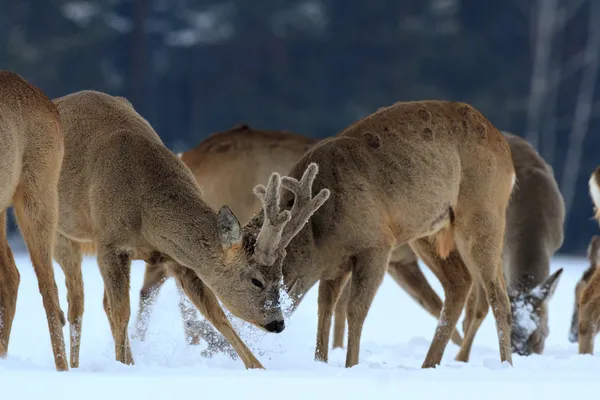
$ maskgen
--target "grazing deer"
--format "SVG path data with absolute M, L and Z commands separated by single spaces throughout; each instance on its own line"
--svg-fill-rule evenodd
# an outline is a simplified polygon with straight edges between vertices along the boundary
M 257 130 L 242 124 L 227 131 L 214 134 L 210 136 L 194 148 L 180 155 L 183 162 L 189 167 L 202 190 L 206 202 L 216 211 L 221 204 L 227 204 L 244 225 L 261 208 L 256 196 L 250 195 L 254 186 L 267 180 L 271 172 L 286 173 L 317 140 L 288 132 Z M 389 272 L 402 288 L 437 319 L 442 307 L 442 301 L 431 287 L 417 264 L 416 257 L 409 246 L 401 246 L 392 255 Z M 147 265 L 140 295 L 139 310 L 136 326 L 136 335 L 141 341 L 145 339 L 149 318 L 160 288 L 167 278 L 166 269 L 159 265 Z M 226 343 L 212 331 L 209 325 L 197 319 L 195 309 L 190 306 L 186 298 L 178 287 L 180 311 L 183 317 L 186 336 L 191 344 L 198 344 L 203 337 L 208 343 L 208 353 L 218 350 L 226 350 L 232 354 Z M 451 338 L 454 343 L 460 345 L 462 340 L 460 334 L 455 330 Z M 334 337 L 334 347 L 338 339 Z
M 52 261 L 52 255 L 58 216 L 58 200 L 57 187 L 64 152 L 63 134 L 60 119 L 56 108 L 45 94 L 16 74 L 6 71 L 0 71 L 0 351 L 0 359 L 7 355 L 11 330 L 15 314 L 20 277 L 6 235 L 6 209 L 12 205 L 24 240 L 28 248 L 46 313 L 56 368 L 59 372 L 68 370 L 68 366 L 62 329 L 65 324 L 65 318 L 60 306 Z
M 351 274 L 351 289 L 348 311 L 349 334 L 346 367 L 352 367 L 358 363 L 362 327 L 373 299 L 386 271 L 393 249 L 406 242 L 439 278 L 446 295 L 439 322 L 423 367 L 433 367 L 439 363 L 468 296 L 472 282 L 481 282 L 496 319 L 501 360 L 511 363 L 510 340 L 511 312 L 502 271 L 501 259 L 506 209 L 515 179 L 515 174 L 509 147 L 503 136 L 483 115 L 467 104 L 447 101 L 398 102 L 358 121 L 335 137 L 323 141 L 310 149 L 281 181 L 285 189 L 280 203 L 292 212 L 310 203 L 310 194 L 326 187 L 331 191 L 330 198 L 311 218 L 307 225 L 292 240 L 264 241 L 256 248 L 265 253 L 286 255 L 282 263 L 284 282 L 290 296 L 298 301 L 319 280 L 318 333 L 315 356 L 317 360 L 327 361 L 329 336 L 333 309 L 345 283 Z M 248 223 L 249 237 L 256 236 L 264 216 L 258 214 Z M 319 165 L 319 175 L 314 178 L 306 173 L 315 164 Z
M 548 303 L 557 286 L 562 268 L 549 276 L 550 259 L 563 243 L 564 202 L 551 168 L 528 142 L 517 136 L 504 132 L 505 137 L 510 147 L 516 175 L 516 188 L 507 209 L 503 253 L 503 270 L 510 300 L 512 315 L 511 343 L 512 351 L 520 355 L 539 354 L 543 352 L 545 340 L 549 334 L 548 323 Z M 474 337 L 488 311 L 488 304 L 481 286 L 477 285 L 472 288 L 467 305 L 463 328 L 465 335 L 457 360 L 467 362 Z M 347 284 L 337 305 L 335 317 L 334 346 L 343 344 L 345 310 L 350 289 Z M 404 265 L 411 265 L 410 271 L 414 271 L 416 284 L 424 279 L 414 256 L 407 246 L 398 263 L 391 263 L 388 271 L 394 276 L 394 269 L 407 269 Z M 427 310 L 433 315 L 439 315 L 441 311 L 441 304 L 432 310 Z
M 600 317 L 600 275 L 597 268 L 581 292 L 579 299 L 579 354 L 593 354 L 594 344 L 594 338 L 597 331 L 597 324 Z M 595 213 L 595 218 L 600 224 L 600 166 L 592 174 L 589 181 L 589 191 L 594 205 Z
M 587 256 L 590 263 L 589 268 L 585 270 L 582 277 L 575 286 L 575 298 L 570 331 L 568 336 L 571 343 L 578 343 L 579 334 L 579 300 L 584 289 L 600 265 L 600 236 L 594 235 L 591 239 L 587 251 Z
M 77 367 L 83 308 L 83 285 L 81 277 L 82 251 L 95 250 L 105 287 L 103 302 L 115 343 L 116 360 L 126 364 L 133 364 L 127 329 L 130 313 L 129 289 L 131 260 L 140 259 L 150 263 L 165 264 L 184 292 L 206 318 L 230 342 L 248 369 L 263 367 L 233 330 L 218 302 L 217 296 L 234 315 L 270 332 L 281 332 L 285 327 L 279 299 L 281 266 L 261 243 L 279 243 L 282 238 L 289 241 L 304 225 L 312 213 L 324 203 L 330 192 L 323 190 L 300 209 L 279 212 L 280 176 L 273 173 L 267 187 L 259 186 L 253 190 L 263 203 L 266 223 L 261 227 L 252 226 L 253 236 L 249 237 L 229 208 L 224 205 L 217 213 L 206 204 L 191 172 L 176 155 L 168 150 L 147 121 L 141 117 L 125 99 L 94 91 L 81 91 L 55 100 L 65 131 L 65 158 L 59 184 L 59 238 L 55 255 L 66 275 L 69 306 L 68 318 L 71 328 L 71 365 Z M 311 168 L 309 175 L 314 178 L 315 170 Z

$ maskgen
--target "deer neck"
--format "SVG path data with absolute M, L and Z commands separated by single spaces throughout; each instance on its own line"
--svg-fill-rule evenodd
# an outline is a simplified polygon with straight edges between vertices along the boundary
M 504 261 L 504 274 L 506 278 L 508 288 L 517 292 L 528 292 L 541 283 L 548 277 L 550 261 L 546 251 L 541 245 L 534 245 L 530 243 L 515 249 L 510 249 Z

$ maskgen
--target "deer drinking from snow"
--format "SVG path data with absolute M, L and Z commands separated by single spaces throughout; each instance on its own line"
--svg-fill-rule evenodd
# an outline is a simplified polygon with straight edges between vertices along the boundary
M 20 276 L 6 236 L 6 209 L 12 204 L 37 277 L 40 291 L 47 318 L 56 369 L 60 371 L 68 370 L 68 366 L 62 329 L 65 324 L 65 318 L 60 306 L 52 262 L 52 258 L 58 215 L 58 199 L 57 188 L 64 150 L 63 135 L 60 118 L 55 106 L 45 94 L 16 74 L 6 71 L 0 71 L 0 298 L 0 358 L 6 357 L 16 307 Z
M 267 331 L 280 332 L 285 327 L 279 297 L 281 265 L 263 243 L 277 244 L 280 252 L 285 252 L 284 240 L 289 242 L 311 216 L 327 199 L 329 193 L 325 188 L 314 198 L 298 200 L 303 204 L 291 211 L 279 211 L 280 175 L 272 174 L 267 187 L 257 186 L 254 191 L 264 204 L 265 224 L 252 227 L 252 237 L 247 234 L 229 208 L 224 205 L 217 213 L 206 204 L 191 172 L 175 154 L 168 150 L 147 121 L 138 114 L 127 100 L 96 91 L 82 91 L 53 100 L 60 114 L 65 134 L 65 157 L 59 183 L 59 233 L 55 256 L 66 275 L 69 307 L 68 318 L 71 329 L 71 365 L 78 366 L 83 309 L 83 284 L 81 276 L 82 251 L 94 249 L 105 286 L 103 302 L 115 343 L 116 360 L 126 364 L 133 364 L 127 329 L 130 313 L 129 288 L 131 259 L 142 259 L 149 263 L 164 263 L 192 302 L 237 351 L 247 368 L 263 367 L 233 330 L 218 302 L 217 297 L 235 315 Z M 306 172 L 314 179 L 315 169 Z
M 600 317 L 600 274 L 596 268 L 589 279 L 589 281 L 581 291 L 579 298 L 578 332 L 579 354 L 593 354 L 594 346 L 594 338 L 597 331 L 598 321 Z M 594 205 L 595 211 L 594 217 L 600 224 L 600 166 L 592 174 L 589 180 L 589 193 Z M 596 254 L 591 254 L 590 259 L 598 255 Z
M 287 173 L 309 148 L 316 144 L 319 140 L 283 131 L 270 131 L 251 128 L 244 123 L 229 130 L 211 135 L 194 148 L 181 154 L 182 161 L 189 167 L 202 190 L 206 202 L 216 211 L 223 204 L 227 204 L 244 225 L 261 207 L 257 197 L 252 194 L 252 187 L 267 180 L 271 172 Z M 416 257 L 408 245 L 395 249 L 388 271 L 393 277 L 413 298 L 434 316 L 438 319 L 442 306 L 442 301 L 427 281 L 416 261 Z M 139 310 L 136 326 L 136 337 L 145 340 L 149 319 L 160 288 L 167 278 L 166 268 L 158 264 L 147 264 L 144 281 L 140 294 Z M 198 344 L 203 337 L 208 343 L 208 353 L 219 350 L 225 350 L 232 356 L 232 349 L 203 321 L 197 320 L 195 310 L 178 287 L 179 305 L 185 323 L 184 327 L 188 340 L 193 344 Z M 460 346 L 462 340 L 456 329 L 452 336 L 452 341 Z M 298 307 L 296 301 L 292 308 Z
M 549 334 L 548 319 L 548 304 L 558 284 L 562 268 L 549 275 L 550 259 L 563 243 L 564 202 L 551 168 L 527 141 L 515 135 L 503 132 L 510 147 L 516 175 L 516 186 L 507 209 L 503 251 L 503 271 L 507 285 L 512 315 L 511 344 L 513 353 L 521 355 L 539 354 L 543 352 L 545 341 Z M 468 299 L 463 326 L 465 336 L 456 360 L 468 362 L 472 344 L 476 333 L 488 312 L 488 306 L 482 286 L 474 286 Z M 342 295 L 338 301 L 335 312 L 334 347 L 343 345 L 344 321 L 350 288 L 346 286 Z M 407 247 L 404 253 L 404 263 L 417 262 L 414 255 Z M 393 268 L 397 268 L 394 264 L 390 264 L 390 275 Z M 440 312 L 436 308 L 433 313 Z

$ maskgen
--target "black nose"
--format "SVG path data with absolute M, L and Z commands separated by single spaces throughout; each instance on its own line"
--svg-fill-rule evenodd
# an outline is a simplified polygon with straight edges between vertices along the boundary
M 279 333 L 283 331 L 285 327 L 285 325 L 284 320 L 279 320 L 277 321 L 273 321 L 265 325 L 264 328 L 268 331 L 274 333 Z

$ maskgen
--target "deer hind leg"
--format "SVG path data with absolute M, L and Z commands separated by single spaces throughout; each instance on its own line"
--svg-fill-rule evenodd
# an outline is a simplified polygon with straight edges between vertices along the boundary
M 332 280 L 322 280 L 319 282 L 318 303 L 318 315 L 317 336 L 315 354 L 315 360 L 327 363 L 328 359 L 329 338 L 330 334 L 333 311 L 336 304 L 349 275 L 349 271 L 344 271 L 340 276 Z
M 391 252 L 391 247 L 381 247 L 367 250 L 357 255 L 352 269 L 350 295 L 347 314 L 348 324 L 348 342 L 346 358 L 346 367 L 348 368 L 358 364 L 359 360 L 361 334 L 364 323 L 373 300 L 377 291 L 383 280 L 388 265 Z
M 17 269 L 12 252 L 8 244 L 6 233 L 6 209 L 0 212 L 0 358 L 4 358 L 7 354 L 11 330 L 16 308 L 16 304 L 20 279 L 20 275 Z
M 176 279 L 184 292 L 203 315 L 228 341 L 239 355 L 247 369 L 255 368 L 264 369 L 262 365 L 256 358 L 233 329 L 221 307 L 215 295 L 204 284 L 192 270 L 170 262 L 169 267 L 171 273 Z
M 57 234 L 54 254 L 54 258 L 61 267 L 65 276 L 67 290 L 68 308 L 68 318 L 70 329 L 70 364 L 71 368 L 79 368 L 79 359 L 82 324 L 82 319 L 84 311 L 84 288 L 81 268 L 82 260 L 82 254 L 79 245 L 73 241 L 60 234 Z
M 428 282 L 417 261 L 406 262 L 408 263 L 396 262 L 391 262 L 388 268 L 388 272 L 399 286 L 403 289 L 420 305 L 431 315 L 439 320 L 443 304 L 441 299 Z M 463 339 L 456 328 L 451 337 L 452 342 L 460 346 Z
M 348 302 L 350 297 L 351 287 L 351 283 L 349 279 L 341 293 L 338 299 L 334 312 L 334 321 L 333 344 L 332 348 L 343 348 L 345 328 L 345 325 L 347 317 L 347 312 Z
M 129 365 L 134 364 L 129 341 L 127 328 L 130 316 L 130 300 L 129 296 L 130 282 L 130 267 L 131 261 L 128 255 L 120 252 L 111 246 L 106 246 L 102 247 L 98 246 L 98 262 L 105 287 L 103 303 L 110 323 L 115 343 L 115 354 L 116 360 Z
M 473 342 L 476 334 L 483 321 L 487 315 L 489 308 L 483 288 L 479 282 L 473 282 L 472 285 L 470 294 L 466 304 L 465 318 L 463 322 L 463 328 L 465 335 L 461 348 L 455 359 L 457 361 L 468 362 Z
M 579 315 L 578 330 L 579 354 L 593 354 L 594 346 L 594 338 L 596 333 L 597 325 L 600 315 L 600 274 L 597 270 L 593 275 L 589 282 L 583 290 L 579 299 Z
M 47 317 L 53 351 L 57 370 L 62 371 L 68 370 L 68 363 L 62 329 L 65 324 L 65 318 L 60 306 L 52 261 L 58 215 L 58 205 L 57 182 L 60 169 L 60 163 L 49 163 L 43 172 L 45 176 L 31 176 L 25 170 L 15 195 L 13 205 L 19 227 L 30 254 L 31 261 L 38 280 L 39 287 Z
M 501 362 L 507 361 L 512 365 L 511 346 L 511 313 L 510 304 L 502 271 L 502 251 L 504 231 L 504 211 L 496 213 L 481 211 L 472 216 L 456 221 L 459 223 L 456 228 L 456 243 L 459 251 L 474 279 L 474 284 L 482 284 L 488 303 L 491 307 L 495 319 L 498 336 Z
M 421 368 L 431 368 L 439 365 L 450 338 L 455 330 L 459 318 L 466 301 L 472 281 L 470 273 L 459 255 L 456 251 L 452 251 L 445 260 L 438 255 L 438 250 L 429 238 L 420 238 L 409 243 L 411 247 L 436 276 L 444 289 L 445 298 L 433 339 Z
M 135 338 L 141 341 L 145 341 L 150 316 L 157 300 L 160 289 L 167 279 L 165 265 L 157 263 L 155 264 L 146 264 L 144 279 L 140 294 L 139 307 L 136 322 L 134 337 Z

